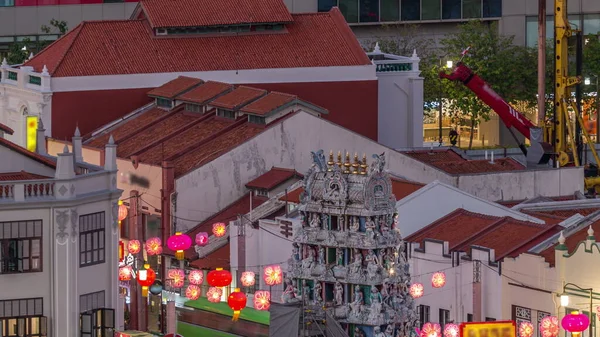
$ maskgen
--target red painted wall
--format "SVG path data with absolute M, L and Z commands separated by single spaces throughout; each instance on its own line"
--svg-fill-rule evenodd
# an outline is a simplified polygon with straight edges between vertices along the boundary
M 302 99 L 327 109 L 330 113 L 322 117 L 374 140 L 377 140 L 378 84 L 376 80 L 371 81 L 333 82 L 299 83 L 247 84 L 250 86 L 272 91 L 277 91 L 297 95 Z M 52 137 L 58 139 L 71 139 L 77 123 L 82 134 L 85 135 L 108 123 L 113 121 L 151 101 L 146 95 L 150 88 L 140 89 L 89 91 L 65 92 L 54 93 L 52 97 Z

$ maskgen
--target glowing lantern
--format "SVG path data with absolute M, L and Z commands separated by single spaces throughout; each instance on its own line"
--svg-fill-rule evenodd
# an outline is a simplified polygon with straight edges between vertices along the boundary
M 144 263 L 144 268 L 139 271 L 137 275 L 137 279 L 138 283 L 142 286 L 142 294 L 143 298 L 148 296 L 148 289 L 154 282 L 156 278 L 156 275 L 153 269 L 151 269 L 150 265 L 146 263 L 145 265 Z
M 209 241 L 209 237 L 207 232 L 199 232 L 201 233 L 197 233 L 195 237 L 195 242 L 198 246 L 202 247 L 207 245 Z
M 246 271 L 242 273 L 241 280 L 242 285 L 246 287 L 250 287 L 254 285 L 255 283 L 255 273 L 251 271 Z
M 270 286 L 277 285 L 282 283 L 282 271 L 280 266 L 278 265 L 272 265 L 264 268 L 264 271 L 263 278 L 266 284 Z
M 519 336 L 522 337 L 532 337 L 534 332 L 534 328 L 531 322 L 521 322 L 519 325 Z
M 191 300 L 196 300 L 200 297 L 201 291 L 201 289 L 196 285 L 189 285 L 186 289 L 186 297 Z
M 122 281 L 130 281 L 132 276 L 132 268 L 129 266 L 119 267 L 119 280 Z
M 184 251 L 190 248 L 192 243 L 191 239 L 188 235 L 178 232 L 167 240 L 167 245 L 171 250 L 176 252 L 176 257 L 179 261 L 184 259 Z
M 123 262 L 125 257 L 125 253 L 124 250 L 125 250 L 123 241 L 121 239 L 119 242 L 119 263 Z
M 136 240 L 130 240 L 128 243 L 128 250 L 130 254 L 135 254 L 139 253 L 141 248 L 141 244 L 140 241 Z
M 421 336 L 419 337 L 441 337 L 441 327 L 440 325 L 436 323 L 431 323 L 429 322 L 424 324 L 421 330 Z
M 210 287 L 206 295 L 208 300 L 209 301 L 213 303 L 219 303 L 221 298 L 223 294 L 221 288 L 214 287 Z
M 192 270 L 188 275 L 188 279 L 190 284 L 195 285 L 200 285 L 203 283 L 204 275 L 203 277 L 203 272 L 199 270 Z
M 233 316 L 232 321 L 237 321 L 241 312 L 242 309 L 246 307 L 247 302 L 247 298 L 245 294 L 241 292 L 239 288 L 236 288 L 229 296 L 227 302 L 229 306 L 234 312 Z
M 217 237 L 223 237 L 226 233 L 226 225 L 223 223 L 220 222 L 218 223 L 213 224 L 212 231 L 213 234 Z
M 210 286 L 215 287 L 223 287 L 227 286 L 231 283 L 232 279 L 231 273 L 227 270 L 223 270 L 223 268 L 217 268 L 216 270 L 210 271 L 207 275 L 207 281 Z
M 590 324 L 590 320 L 586 315 L 582 314 L 577 311 L 574 311 L 570 314 L 564 316 L 561 322 L 562 327 L 567 331 L 571 332 L 573 337 L 578 337 L 583 331 L 587 329 Z
M 558 336 L 559 330 L 558 318 L 555 316 L 547 316 L 542 319 L 540 323 L 540 331 L 542 335 L 542 337 L 554 337 Z
M 459 334 L 459 327 L 458 325 L 453 323 L 450 323 L 445 325 L 443 335 L 444 333 L 444 337 L 457 337 Z
M 439 288 L 443 287 L 446 283 L 446 276 L 444 272 L 437 272 L 433 274 L 432 279 L 432 286 L 435 288 Z
M 124 204 L 123 206 L 123 201 L 119 200 L 118 203 L 118 218 L 119 224 L 127 217 L 128 211 L 126 206 Z
M 168 278 L 171 282 L 171 286 L 174 288 L 181 288 L 184 284 L 185 278 L 185 274 L 184 270 L 180 269 L 170 269 L 168 272 Z
M 156 237 L 152 238 L 151 238 L 146 241 L 146 248 L 147 254 L 151 256 L 155 255 L 159 255 L 162 254 L 162 243 L 160 238 Z
M 269 310 L 270 304 L 270 292 L 268 291 L 256 291 L 254 295 L 253 304 L 254 302 L 254 308 L 257 310 L 261 311 L 265 310 Z
M 410 286 L 409 291 L 410 294 L 414 299 L 422 297 L 424 293 L 424 289 L 423 284 L 419 283 L 415 283 Z

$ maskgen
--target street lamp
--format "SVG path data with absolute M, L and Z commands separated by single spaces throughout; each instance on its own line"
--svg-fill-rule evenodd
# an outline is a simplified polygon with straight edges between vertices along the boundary
M 443 92 L 443 84 L 440 80 L 440 85 L 439 106 L 439 147 L 443 146 Z M 447 60 L 446 63 L 446 68 L 452 68 L 453 66 L 453 61 L 451 60 Z M 442 64 L 443 58 L 440 58 L 440 68 L 443 68 Z
M 599 136 L 600 130 L 600 100 L 599 96 L 600 88 L 598 78 L 599 78 L 596 74 L 595 76 L 594 76 L 596 80 L 595 82 L 596 88 L 596 120 L 596 144 L 600 144 L 600 134 Z M 591 85 L 591 79 L 587 76 L 584 80 L 584 84 L 587 85 Z
M 594 317 L 593 316 L 593 288 L 582 288 L 572 283 L 566 283 L 563 287 L 563 293 L 560 297 L 561 306 L 566 308 L 569 304 L 569 296 L 565 294 L 568 286 L 573 287 L 581 291 L 589 292 L 589 319 L 588 324 L 593 321 Z M 575 330 L 572 331 L 568 330 L 572 333 L 574 337 L 577 335 Z M 564 317 L 572 316 L 575 314 L 571 314 L 565 313 L 568 314 Z M 563 322 L 563 328 L 565 327 Z M 563 321 L 565 320 L 563 317 Z M 582 331 L 586 329 L 584 328 Z

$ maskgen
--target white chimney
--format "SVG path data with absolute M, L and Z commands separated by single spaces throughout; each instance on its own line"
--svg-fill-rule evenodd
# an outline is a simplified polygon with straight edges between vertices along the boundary
M 82 149 L 82 139 L 79 128 L 77 126 L 73 137 L 72 138 L 72 143 L 74 158 L 76 162 L 83 162 Z
M 105 147 L 105 164 L 104 166 L 105 170 L 110 171 L 117 171 L 116 154 L 117 150 L 117 146 L 118 145 L 114 144 L 114 139 L 112 135 L 111 135 L 108 143 Z
M 46 142 L 45 131 L 43 123 L 41 118 L 39 118 L 38 121 L 38 127 L 36 133 L 36 151 L 38 154 L 45 155 L 47 154 L 46 147 Z
M 75 177 L 75 173 L 73 163 L 73 154 L 69 153 L 68 146 L 65 144 L 63 151 L 64 152 L 57 155 L 57 165 L 55 175 L 55 179 L 71 179 Z

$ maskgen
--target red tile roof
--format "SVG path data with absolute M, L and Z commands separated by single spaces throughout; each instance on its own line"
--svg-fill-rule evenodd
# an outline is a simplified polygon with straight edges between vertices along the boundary
M 292 22 L 293 18 L 282 0 L 222 0 L 218 1 L 210 0 L 141 0 L 140 4 L 149 20 L 152 27 L 193 27 L 210 26 L 233 25 L 255 23 L 279 23 Z
M 10 135 L 12 135 L 14 132 L 14 130 L 13 130 L 9 127 L 5 125 L 0 123 L 0 131 L 2 131 Z
M 217 36 L 201 36 L 153 37 L 144 20 L 134 20 L 83 22 L 61 38 L 46 48 L 23 65 L 33 67 L 35 71 L 40 72 L 45 64 L 53 77 L 135 74 L 178 72 L 260 69 L 344 66 L 355 66 L 370 65 L 371 62 L 358 42 L 338 9 L 335 7 L 328 13 L 293 14 L 294 22 L 286 25 L 287 31 L 271 33 L 254 33 Z
M 570 252 L 574 250 L 580 242 L 581 242 L 587 239 L 589 226 L 583 226 L 581 229 L 570 235 L 566 237 L 565 244 L 568 248 Z M 539 255 L 543 257 L 551 266 L 555 266 L 555 247 L 558 243 L 557 241 L 555 244 L 548 248 L 542 251 Z M 595 222 L 591 226 L 596 234 L 600 229 L 600 220 Z
M 463 157 L 452 149 L 433 149 L 429 150 L 402 151 L 402 153 L 422 162 L 432 165 L 439 162 L 443 162 L 466 161 Z
M 497 203 L 510 208 L 522 203 L 526 201 L 535 199 L 537 198 L 532 198 L 532 199 L 510 200 L 505 201 L 501 200 L 496 202 Z M 550 199 L 553 201 L 563 201 L 578 200 L 578 199 L 574 194 L 572 195 L 561 196 L 549 197 L 543 197 L 546 198 Z
M 149 96 L 160 97 L 172 99 L 198 85 L 203 83 L 202 79 L 188 77 L 184 76 L 179 76 L 179 77 L 166 83 L 161 86 L 151 90 L 148 93 Z
M 267 95 L 245 106 L 241 110 L 242 112 L 251 114 L 260 115 L 265 115 L 276 109 L 297 99 L 297 96 L 276 92 L 272 92 Z
M 230 242 L 212 252 L 206 257 L 194 260 L 190 264 L 194 267 L 199 269 L 212 270 L 219 268 L 230 269 Z
M 245 86 L 238 86 L 235 90 L 219 97 L 209 103 L 213 106 L 226 109 L 235 110 L 242 106 L 254 101 L 258 98 L 267 94 L 266 90 L 259 89 Z
M 270 190 L 295 177 L 298 178 L 302 178 L 302 175 L 292 169 L 280 168 L 276 167 L 272 167 L 270 170 L 244 185 L 249 188 L 254 188 L 259 189 Z
M 521 164 L 517 161 L 511 158 L 499 158 L 495 159 L 493 164 L 487 160 L 467 160 L 451 149 L 444 149 L 442 150 L 428 150 L 406 151 L 402 153 L 427 164 L 435 167 L 447 173 L 456 175 L 461 174 L 470 174 L 494 172 L 506 171 L 525 170 L 525 166 Z
M 590 215 L 591 214 L 599 210 L 600 210 L 600 208 L 596 207 L 593 207 L 589 208 L 575 208 L 571 209 L 553 210 L 536 210 L 537 213 L 540 213 L 552 216 L 556 216 L 564 218 L 568 218 L 576 214 L 580 214 L 584 216 Z
M 3 138 L 0 138 L 0 146 L 3 146 L 20 154 L 29 157 L 29 158 L 45 165 L 52 168 L 56 168 L 56 163 L 48 158 L 33 152 L 29 151 L 22 147 Z
M 300 187 L 288 192 L 287 195 L 284 195 L 278 199 L 281 201 L 286 201 L 286 200 L 291 203 L 294 203 L 299 204 L 300 202 L 300 197 L 301 193 L 305 190 L 301 187 Z
M 212 81 L 208 81 L 203 84 L 189 91 L 178 96 L 177 99 L 182 101 L 200 104 L 204 104 L 213 99 L 217 96 L 229 91 L 233 90 L 234 86 L 230 84 L 226 83 Z
M 21 172 L 16 172 L 0 173 L 0 181 L 7 181 L 28 180 L 49 179 L 53 177 L 49 177 L 23 171 L 19 171 Z

